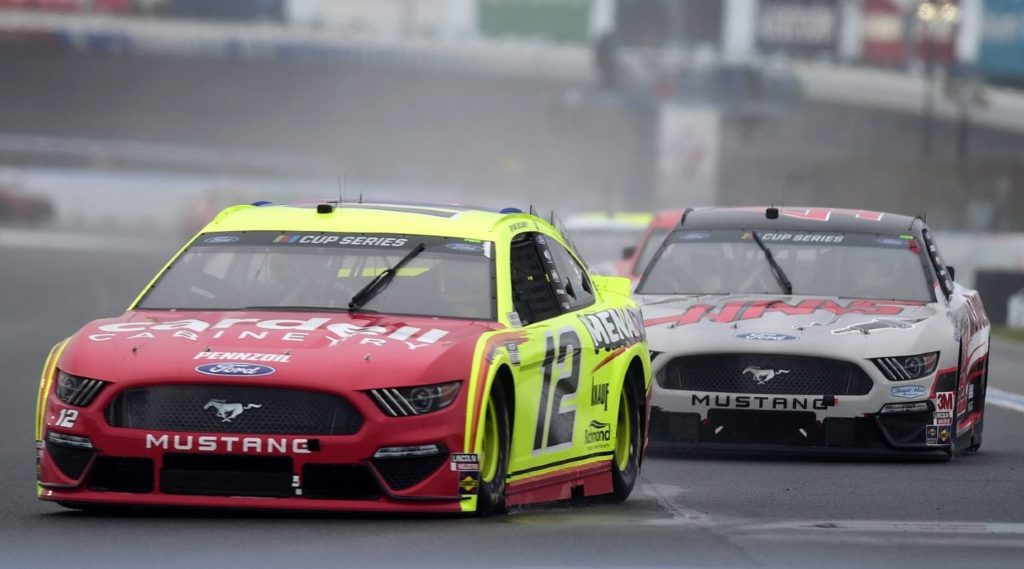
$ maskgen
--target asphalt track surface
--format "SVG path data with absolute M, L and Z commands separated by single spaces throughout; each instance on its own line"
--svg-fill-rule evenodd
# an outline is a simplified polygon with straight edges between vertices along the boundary
M 109 237 L 110 251 L 100 252 L 80 240 L 39 235 L 35 240 L 0 229 L 0 434 L 0 567 L 381 567 L 418 565 L 424 567 L 640 567 L 1013 567 L 1024 567 L 1024 407 L 989 405 L 983 452 L 946 463 L 659 457 L 647 459 L 635 494 L 624 504 L 557 505 L 516 511 L 505 517 L 484 519 L 223 513 L 96 515 L 73 512 L 35 500 L 32 418 L 39 369 L 50 346 L 91 318 L 119 313 L 173 249 L 174 243 L 159 244 L 127 237 Z M 992 352 L 991 386 L 1023 395 L 1024 349 L 998 343 Z

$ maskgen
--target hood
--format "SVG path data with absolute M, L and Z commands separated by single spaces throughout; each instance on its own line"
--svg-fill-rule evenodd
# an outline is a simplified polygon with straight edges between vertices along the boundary
M 844 354 L 855 357 L 872 357 L 911 354 L 935 350 L 938 338 L 953 340 L 954 327 L 947 307 L 938 303 L 856 299 L 810 296 L 742 295 L 705 295 L 701 296 L 640 296 L 650 349 L 655 352 L 694 351 L 726 352 L 835 351 L 838 342 L 843 342 Z
M 150 383 L 172 381 L 193 381 L 232 380 L 258 377 L 267 384 L 324 387 L 341 384 L 348 390 L 467 379 L 477 339 L 484 333 L 501 327 L 493 322 L 402 316 L 336 313 L 181 311 L 150 311 L 131 311 L 117 318 L 93 321 L 73 336 L 58 365 L 67 373 L 119 383 Z

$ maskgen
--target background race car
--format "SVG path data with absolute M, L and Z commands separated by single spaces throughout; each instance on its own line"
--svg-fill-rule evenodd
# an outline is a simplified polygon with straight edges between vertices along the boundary
M 651 366 L 638 307 L 628 298 L 628 280 L 589 276 L 557 231 L 536 216 L 423 205 L 314 203 L 289 206 L 237 206 L 224 211 L 179 253 L 121 317 L 92 322 L 53 349 L 46 363 L 40 387 L 36 430 L 40 498 L 76 507 L 112 504 L 389 511 L 501 512 L 509 505 L 610 493 L 622 501 L 630 494 L 638 474 L 646 429 Z
M 811 208 L 752 208 L 689 210 L 663 244 L 636 289 L 643 303 L 656 374 L 652 442 L 667 444 L 707 444 L 711 449 L 756 444 L 761 448 L 885 452 L 929 452 L 950 458 L 959 450 L 978 451 L 982 442 L 990 327 L 978 294 L 955 283 L 925 223 L 919 218 L 877 212 Z

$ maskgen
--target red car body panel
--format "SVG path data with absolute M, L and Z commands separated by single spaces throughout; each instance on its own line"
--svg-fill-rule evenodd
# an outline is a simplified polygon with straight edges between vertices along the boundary
M 616 273 L 631 279 L 635 284 L 639 279 L 645 267 L 637 266 L 645 250 L 649 247 L 657 247 L 661 243 L 650 243 L 652 236 L 662 231 L 668 231 L 680 223 L 683 210 L 666 210 L 657 213 L 654 217 L 637 244 L 631 256 L 616 263 Z
M 89 438 L 99 456 L 148 458 L 159 474 L 166 452 L 202 452 L 201 436 L 210 455 L 288 456 L 294 461 L 294 472 L 301 473 L 306 464 L 365 465 L 380 484 L 382 492 L 376 500 L 309 499 L 301 496 L 270 499 L 261 498 L 162 494 L 157 473 L 154 492 L 129 494 L 93 491 L 63 474 L 48 453 L 42 453 L 39 468 L 43 499 L 65 502 L 173 506 L 243 507 L 279 509 L 458 512 L 460 499 L 458 472 L 444 465 L 412 487 L 397 492 L 384 483 L 371 459 L 380 447 L 439 443 L 451 453 L 464 453 L 469 376 L 479 335 L 500 328 L 496 323 L 467 320 L 337 313 L 139 311 L 89 324 L 70 340 L 58 365 L 65 373 L 109 382 L 69 428 L 59 425 L 62 410 L 69 409 L 51 390 L 46 399 L 44 431 Z M 111 427 L 104 411 L 124 389 L 161 385 L 254 385 L 326 393 L 344 397 L 363 417 L 362 426 L 353 435 L 227 435 L 223 432 L 183 432 Z M 435 384 L 458 380 L 464 382 L 454 404 L 422 416 L 392 417 L 383 412 L 365 390 Z M 196 370 L 201 366 L 220 362 L 255 362 L 274 368 L 272 373 L 258 377 L 211 376 Z M 87 480 L 92 463 L 77 480 Z M 359 373 L 345 373 L 360 367 Z

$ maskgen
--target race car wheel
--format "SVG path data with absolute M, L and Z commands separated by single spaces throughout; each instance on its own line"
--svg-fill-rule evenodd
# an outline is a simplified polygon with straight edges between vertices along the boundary
M 627 381 L 621 391 L 616 425 L 614 450 L 612 462 L 613 496 L 615 501 L 623 501 L 627 499 L 635 484 L 639 471 L 640 432 L 641 428 L 640 407 L 635 401 L 635 394 L 631 384 Z
M 984 411 L 987 386 L 987 380 L 988 372 L 986 367 L 985 375 L 979 383 L 975 395 L 976 401 L 980 401 L 976 409 L 980 414 L 979 418 L 975 423 L 972 432 L 971 442 L 970 446 L 965 449 L 965 452 L 976 453 L 980 450 L 983 439 L 984 415 Z
M 482 435 L 480 465 L 480 481 L 477 506 L 478 513 L 484 515 L 506 512 L 505 491 L 510 444 L 510 435 L 508 411 L 503 387 L 500 382 L 494 382 L 486 407 Z

